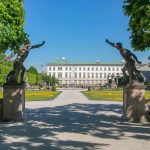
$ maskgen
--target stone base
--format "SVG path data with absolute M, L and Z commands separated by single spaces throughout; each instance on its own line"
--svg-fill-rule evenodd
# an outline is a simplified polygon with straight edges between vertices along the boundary
M 145 116 L 145 86 L 142 84 L 138 84 L 136 85 L 128 85 L 124 87 L 123 96 L 123 119 L 127 121 L 136 122 L 146 123 L 147 121 L 146 117 Z
M 4 119 L 3 118 L 3 100 L 0 99 L 0 120 Z
M 19 85 L 13 86 L 15 85 L 11 86 L 5 85 L 3 87 L 4 91 L 3 89 L 3 96 L 4 100 L 3 101 L 3 120 L 8 121 L 17 121 L 24 120 L 25 112 L 25 89 L 24 85 Z

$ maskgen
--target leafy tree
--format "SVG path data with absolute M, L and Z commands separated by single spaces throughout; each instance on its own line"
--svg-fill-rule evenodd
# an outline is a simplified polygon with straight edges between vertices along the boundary
M 38 75 L 38 70 L 33 66 L 31 66 L 28 71 L 28 72 Z
M 53 86 L 57 86 L 55 85 L 59 83 L 57 78 L 54 76 L 52 76 L 51 79 L 51 83 L 49 83 Z
M 51 76 L 47 76 L 47 74 L 43 73 L 40 75 L 42 76 L 42 80 L 47 83 L 47 86 L 50 82 L 51 84 Z
M 41 73 L 42 79 L 43 81 L 47 83 L 48 86 L 49 82 L 51 86 L 56 86 L 54 85 L 58 84 L 58 79 L 54 76 L 48 76 L 47 74 L 43 73 L 42 75 Z
M 24 42 L 26 39 L 26 34 L 25 34 L 23 26 L 24 26 L 24 16 L 25 14 L 23 6 L 23 0 L 0 0 L 0 53 L 4 53 L 7 49 L 13 50 L 14 53 L 16 53 L 18 52 L 20 47 Z
M 28 72 L 26 74 L 28 83 L 34 85 L 41 84 L 42 82 L 42 78 L 40 74 L 36 74 Z
M 146 50 L 150 48 L 150 0 L 124 0 L 124 4 L 123 8 L 125 15 L 129 16 L 130 17 L 129 24 L 129 29 L 131 32 L 131 37 L 130 35 L 131 41 L 131 46 L 136 50 L 142 51 Z
M 129 24 L 129 29 L 131 32 L 131 44 L 134 49 L 137 50 L 143 51 L 150 48 L 150 1 L 148 0 L 124 0 L 124 4 L 123 9 L 126 16 L 130 17 Z
M 39 84 L 43 83 L 42 82 L 42 78 L 40 74 L 39 73 L 36 77 L 36 85 Z
M 7 65 L 1 64 L 0 65 L 0 85 L 3 85 L 6 81 L 7 74 L 12 70 L 12 67 L 11 67 L 6 64 Z
M 0 85 L 3 85 L 6 81 L 7 74 L 11 71 L 13 67 L 11 66 L 13 66 L 12 62 L 9 58 L 9 57 L 4 54 L 0 54 Z
M 0 54 L 0 64 L 4 64 L 3 65 L 12 67 L 13 63 L 9 56 L 7 56 L 4 54 Z

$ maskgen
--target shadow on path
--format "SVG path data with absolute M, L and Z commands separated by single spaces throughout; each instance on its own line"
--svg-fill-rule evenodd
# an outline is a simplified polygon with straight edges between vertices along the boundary
M 27 117 L 26 121 L 22 123 L 0 123 L 0 149 L 5 150 L 13 149 L 24 150 L 60 150 L 93 150 L 100 149 L 106 147 L 110 145 L 105 139 L 119 140 L 127 138 L 126 133 L 129 134 L 128 137 L 136 139 L 150 140 L 150 130 L 149 126 L 140 126 L 140 125 L 124 123 L 121 119 L 122 107 L 121 105 L 113 104 L 81 104 L 75 103 L 67 105 L 64 106 L 50 107 L 35 109 L 26 109 L 26 113 Z M 101 138 L 105 140 L 100 141 Z

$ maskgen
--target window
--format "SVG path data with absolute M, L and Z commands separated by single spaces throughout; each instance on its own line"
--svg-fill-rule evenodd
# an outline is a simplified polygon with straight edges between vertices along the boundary
M 98 71 L 98 68 L 96 68 L 96 71 Z
M 87 77 L 90 78 L 90 73 L 89 74 L 88 72 Z
M 90 74 L 92 75 L 92 78 L 94 78 L 94 73 Z
M 102 73 L 100 73 L 100 78 L 102 78 Z
M 115 68 L 113 66 L 112 70 L 115 71 Z
M 106 78 L 106 73 L 104 73 L 104 78 Z
M 55 70 L 55 67 L 53 67 L 53 70 Z
M 83 78 L 85 78 L 85 73 L 83 73 Z
M 98 73 L 96 73 L 96 78 L 98 78 Z
M 58 77 L 62 78 L 60 77 L 62 77 L 62 73 L 58 73 Z
M 106 68 L 104 68 L 104 71 L 106 71 Z
M 90 69 L 88 66 L 87 70 L 89 71 Z
M 66 79 L 68 76 L 68 74 L 66 72 L 65 75 Z
M 94 71 L 94 68 L 92 66 L 92 71 Z
M 111 71 L 111 68 L 109 66 L 108 71 Z
M 69 70 L 71 70 L 71 67 L 69 67 Z
M 75 73 L 75 78 L 77 78 L 77 73 Z
M 49 67 L 49 70 L 51 70 L 51 67 Z
M 71 73 L 69 73 L 69 77 L 71 78 Z
M 68 70 L 67 66 L 66 69 L 67 70 Z
M 59 72 L 61 69 L 62 71 L 62 67 L 58 67 Z
M 81 71 L 81 67 L 79 67 L 80 72 Z
M 85 72 L 85 67 L 83 69 Z
M 117 68 L 117 71 L 119 71 L 119 68 Z
M 81 78 L 81 73 L 79 73 L 79 78 Z

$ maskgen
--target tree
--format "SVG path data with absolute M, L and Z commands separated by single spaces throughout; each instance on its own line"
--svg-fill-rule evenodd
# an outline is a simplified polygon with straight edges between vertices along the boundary
M 34 85 L 41 84 L 42 82 L 42 78 L 38 73 L 37 75 L 32 73 L 27 72 L 26 74 L 28 81 L 28 83 Z
M 0 85 L 3 85 L 6 81 L 7 74 L 11 71 L 12 67 L 11 67 L 6 64 L 7 65 L 3 64 L 0 64 Z
M 131 37 L 130 35 L 131 41 L 131 46 L 136 50 L 142 51 L 146 50 L 150 48 L 150 1 L 148 0 L 124 0 L 124 4 L 123 9 L 126 16 L 130 17 L 129 24 L 129 28 L 127 29 L 131 31 Z
M 57 78 L 54 76 L 52 76 L 51 79 L 51 83 L 49 83 L 53 86 L 57 86 L 55 85 L 59 83 Z
M 38 70 L 33 66 L 31 66 L 28 71 L 30 73 L 34 73 L 32 74 L 38 75 Z
M 27 37 L 25 32 L 24 31 L 24 16 L 25 14 L 23 6 L 23 0 L 1 0 L 0 3 L 0 53 L 3 53 L 8 49 L 12 50 L 15 54 L 16 53 L 18 52 L 21 45 L 23 44 Z
M 48 86 L 50 82 L 51 87 L 52 86 L 56 86 L 54 85 L 58 84 L 58 79 L 54 76 L 48 76 L 48 75 L 44 73 L 44 75 L 42 72 L 41 77 L 42 75 L 42 80 L 47 83 Z
M 42 81 L 43 79 L 44 83 L 45 81 L 48 86 L 50 82 L 51 84 L 51 76 L 48 76 L 44 73 L 42 73 L 41 75 L 42 77 Z
M 0 64 L 4 64 L 3 65 L 12 67 L 13 65 L 13 63 L 10 57 L 4 54 L 0 54 Z

